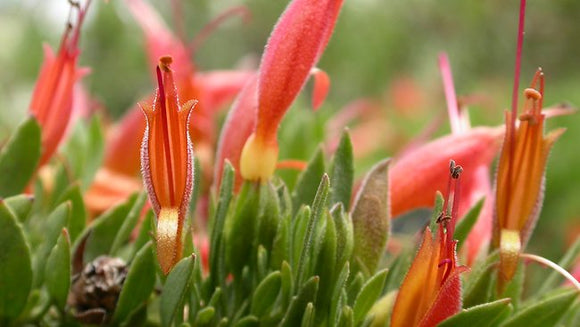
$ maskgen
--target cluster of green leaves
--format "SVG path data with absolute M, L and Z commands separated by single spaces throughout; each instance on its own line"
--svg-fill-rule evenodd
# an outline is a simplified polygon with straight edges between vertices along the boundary
M 65 159 L 53 164 L 52 182 L 48 186 L 37 178 L 33 197 L 22 193 L 35 171 L 40 153 L 40 130 L 34 119 L 25 120 L 0 153 L 0 176 L 11 176 L 11 180 L 0 183 L 0 244 L 3 250 L 0 254 L 0 324 L 4 326 L 33 325 L 81 325 L 83 313 L 70 300 L 79 290 L 73 286 L 83 268 L 103 255 L 123 259 L 128 267 L 113 310 L 100 308 L 104 320 L 108 325 L 218 326 L 387 326 L 397 292 L 414 256 L 417 242 L 411 242 L 395 255 L 384 252 L 391 223 L 388 214 L 388 160 L 380 162 L 370 170 L 351 204 L 354 174 L 352 147 L 348 133 L 344 133 L 328 165 L 322 150 L 317 150 L 306 168 L 289 187 L 279 177 L 266 184 L 245 183 L 235 194 L 233 168 L 226 163 L 220 188 L 210 205 L 208 260 L 191 242 L 197 233 L 187 228 L 184 257 L 166 277 L 162 274 L 156 261 L 154 240 L 155 218 L 150 209 L 143 214 L 146 198 L 144 193 L 136 194 L 88 223 L 83 194 L 93 179 L 103 151 L 103 136 L 97 118 L 89 122 L 81 122 L 64 148 Z M 558 286 L 560 281 L 556 272 L 547 276 L 541 289 L 524 292 L 526 266 L 522 264 L 513 281 L 498 295 L 496 283 L 498 254 L 492 253 L 476 261 L 470 273 L 464 274 L 463 295 L 465 310 L 443 322 L 440 326 L 540 326 L 560 324 L 570 326 L 580 323 L 580 304 L 577 291 Z M 481 201 L 460 221 L 455 234 L 461 245 L 475 223 L 483 202 Z M 559 264 L 568 268 L 580 254 L 580 239 L 569 250 Z M 432 217 L 434 222 L 443 206 L 443 196 L 437 194 Z M 197 197 L 192 198 L 192 208 L 196 205 Z M 24 146 L 31 151 L 20 151 Z

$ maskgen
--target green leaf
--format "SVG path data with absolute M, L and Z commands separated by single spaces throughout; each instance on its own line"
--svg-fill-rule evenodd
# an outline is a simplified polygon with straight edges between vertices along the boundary
M 54 300 L 60 310 L 64 310 L 71 282 L 71 247 L 68 232 L 64 227 L 56 244 L 49 255 L 45 269 L 45 278 L 47 289 L 51 296 Z
M 336 267 L 336 252 L 337 246 L 336 231 L 333 219 L 327 211 L 325 214 L 326 222 L 323 234 L 319 236 L 320 250 L 314 273 L 320 277 L 319 301 L 316 304 L 319 314 L 326 314 L 327 308 L 329 307 L 334 284 L 334 280 L 336 272 L 332 267 Z
M 255 184 L 245 183 L 239 195 L 233 214 L 228 216 L 228 221 L 226 221 L 226 260 L 229 264 L 229 266 L 235 276 L 240 276 L 243 268 L 250 261 L 255 235 L 255 224 L 259 206 L 259 193 Z
M 41 129 L 34 117 L 30 117 L 19 126 L 0 152 L 0 197 L 3 198 L 21 193 L 29 183 L 37 167 L 41 153 Z
M 312 214 L 310 217 L 303 242 L 304 246 L 301 253 L 298 266 L 297 279 L 297 284 L 298 286 L 302 285 L 302 282 L 306 276 L 307 263 L 307 259 L 310 258 L 313 236 L 315 233 L 315 225 L 322 217 L 326 209 L 326 202 L 330 186 L 328 176 L 324 174 L 318 188 L 312 206 Z
M 302 204 L 310 204 L 316 193 L 317 187 L 325 171 L 324 156 L 320 146 L 309 162 L 305 170 L 300 175 L 292 194 L 293 203 L 292 208 L 297 211 Z
M 281 295 L 282 303 L 284 306 L 290 303 L 293 293 L 293 289 L 294 285 L 291 267 L 285 260 L 281 267 Z
M 17 218 L 20 223 L 24 222 L 27 218 L 32 208 L 34 201 L 34 197 L 29 195 L 23 194 L 18 195 L 14 196 L 4 199 L 4 202 L 6 206 L 10 211 L 13 215 L 13 216 Z
M 155 282 L 155 260 L 151 243 L 146 243 L 137 253 L 130 266 L 117 303 L 113 318 L 113 322 L 120 323 L 124 321 L 133 313 L 138 309 L 146 302 L 154 288 Z
M 298 294 L 293 298 L 281 324 L 281 326 L 299 326 L 302 319 L 303 314 L 306 307 L 309 302 L 315 302 L 318 289 L 319 279 L 317 276 L 313 276 L 308 280 L 304 283 L 303 287 L 299 290 Z
M 99 117 L 95 115 L 89 122 L 82 120 L 75 125 L 71 135 L 64 146 L 65 157 L 67 161 L 67 168 L 72 171 L 75 177 L 80 180 L 82 189 L 85 190 L 90 186 L 96 173 L 102 162 L 104 151 L 104 136 Z
M 355 327 L 353 309 L 348 306 L 344 306 L 341 313 L 338 325 L 340 327 Z
M 204 308 L 199 311 L 196 317 L 195 324 L 193 325 L 197 326 L 201 326 L 209 324 L 214 317 L 215 315 L 215 308 L 210 306 Z
M 84 258 L 84 262 L 89 262 L 101 255 L 110 254 L 115 239 L 137 198 L 137 195 L 133 195 L 128 202 L 115 206 L 107 211 L 99 217 L 95 219 L 93 224 L 90 228 L 91 231 L 85 247 Z
M 141 223 L 140 229 L 136 239 L 133 243 L 133 255 L 130 257 L 134 257 L 136 254 L 145 244 L 153 239 L 152 236 L 154 232 L 154 223 L 155 225 L 154 219 L 154 215 L 152 210 L 148 210 L 145 217 Z
M 273 243 L 271 254 L 270 263 L 270 267 L 273 269 L 279 268 L 284 260 L 288 260 L 291 254 L 290 249 L 290 239 L 291 218 L 290 214 L 288 214 L 281 219 L 280 219 L 276 233 Z
M 3 201 L 0 201 L 0 284 L 1 288 L 0 295 L 0 320 L 14 318 L 18 316 L 25 307 L 32 284 L 32 269 L 30 257 L 30 250 L 27 244 L 22 230 L 16 219 L 10 212 L 5 205 Z
M 280 291 L 282 282 L 281 271 L 274 271 L 264 278 L 256 288 L 252 297 L 251 308 L 250 312 L 253 315 L 260 317 L 264 316 L 270 309 L 274 304 L 277 297 Z
M 578 291 L 575 289 L 564 291 L 541 300 L 526 308 L 519 311 L 505 322 L 501 327 L 512 327 L 521 326 L 532 327 L 555 326 L 578 297 Z
M 44 223 L 43 234 L 44 241 L 39 246 L 35 253 L 34 259 L 34 270 L 36 274 L 34 282 L 35 287 L 39 287 L 42 283 L 44 279 L 44 274 L 46 265 L 46 261 L 62 232 L 62 229 L 70 225 L 69 223 L 71 211 L 71 203 L 67 201 L 67 202 L 61 204 L 52 211 Z
M 575 241 L 568 249 L 562 258 L 557 264 L 565 269 L 569 269 L 576 262 L 577 258 L 580 253 L 580 235 Z M 554 270 L 553 270 L 547 278 L 542 281 L 542 285 L 536 293 L 542 295 L 546 293 L 557 286 L 562 277 L 560 273 Z
M 474 268 L 470 274 L 464 287 L 464 306 L 469 308 L 486 302 L 490 299 L 491 287 L 493 279 L 493 274 L 496 270 L 497 263 L 499 260 L 499 255 L 496 250 L 494 253 L 490 254 L 480 266 Z
M 465 241 L 471 230 L 477 221 L 486 198 L 482 198 L 477 201 L 475 205 L 470 208 L 463 218 L 458 221 L 453 238 L 457 240 L 459 248 L 463 245 Z
M 354 233 L 353 271 L 363 271 L 366 276 L 373 275 L 377 268 L 378 264 L 384 253 L 390 229 L 389 204 L 388 168 L 390 159 L 386 159 L 375 165 L 367 175 L 356 198 L 352 212 L 352 218 Z
M 251 316 L 247 316 L 239 320 L 234 326 L 237 327 L 256 327 L 260 326 L 260 322 L 258 318 L 258 317 L 250 315 Z
M 380 296 L 382 292 L 388 271 L 388 268 L 380 271 L 367 281 L 363 286 L 354 303 L 353 310 L 355 323 L 357 324 L 363 321 L 367 313 L 371 308 L 376 301 Z
M 437 220 L 438 222 L 439 217 L 443 210 L 444 202 L 445 201 L 443 196 L 441 192 L 440 191 L 436 191 L 435 196 L 435 200 L 434 205 L 431 216 L 430 224 L 429 226 L 432 233 L 435 233 L 438 227 Z
M 223 171 L 216 213 L 213 220 L 213 225 L 211 231 L 209 258 L 210 273 L 211 284 L 215 286 L 218 282 L 224 280 L 226 272 L 223 270 L 224 250 L 224 243 L 223 239 L 225 222 L 233 193 L 234 181 L 234 170 L 230 162 L 226 160 Z
M 342 203 L 347 210 L 349 209 L 354 177 L 354 167 L 353 148 L 349 133 L 346 128 L 342 135 L 338 146 L 331 163 L 331 180 L 330 201 L 330 206 L 332 206 L 336 203 Z
M 305 327 L 312 327 L 314 326 L 315 318 L 315 310 L 313 302 L 309 302 L 306 307 L 303 316 L 300 326 Z
M 190 256 L 181 260 L 170 272 L 165 282 L 160 299 L 160 306 L 161 326 L 170 326 L 177 313 L 178 309 L 182 306 L 183 301 L 188 288 L 189 288 L 194 264 L 195 256 Z
M 128 213 L 115 237 L 110 249 L 110 253 L 114 256 L 118 255 L 118 253 L 122 245 L 126 243 L 129 239 L 131 234 L 135 227 L 138 223 L 144 205 L 147 199 L 147 194 L 143 192 L 138 195 L 129 212 Z
M 78 237 L 82 232 L 85 227 L 85 224 L 87 220 L 87 214 L 82 194 L 79 185 L 75 183 L 68 188 L 60 197 L 56 204 L 59 204 L 68 201 L 70 201 L 72 205 L 72 209 L 68 226 L 69 235 L 72 243 L 76 245 L 76 241 Z
M 260 185 L 260 204 L 257 222 L 257 230 L 256 245 L 263 245 L 267 250 L 271 250 L 273 241 L 277 230 L 280 217 L 280 207 L 276 191 L 271 183 L 269 183 Z
M 350 268 L 349 270 L 350 262 L 345 262 L 343 267 L 338 275 L 334 284 L 334 288 L 331 297 L 331 303 L 329 319 L 335 324 L 338 323 L 340 311 L 343 305 L 340 300 L 341 295 L 345 290 L 346 283 L 350 274 Z
M 302 206 L 296 216 L 293 220 L 291 230 L 292 228 L 291 253 L 290 262 L 295 273 L 298 271 L 298 266 L 301 254 L 305 245 L 304 242 L 305 236 L 306 238 L 308 224 L 310 220 L 311 211 L 309 206 Z
M 438 325 L 438 327 L 452 327 L 456 326 L 459 327 L 463 326 L 468 327 L 490 327 L 497 326 L 510 314 L 513 309 L 511 305 L 511 299 L 505 298 L 496 301 L 479 305 L 463 310 L 459 313 L 445 320 Z
M 337 246 L 336 253 L 336 269 L 342 269 L 344 263 L 350 260 L 354 246 L 354 234 L 353 225 L 349 213 L 345 212 L 342 204 L 339 203 L 331 209 L 330 213 L 334 220 L 334 224 L 336 229 Z
M 384 295 L 379 300 L 375 302 L 367 314 L 367 319 L 372 317 L 372 326 L 389 326 L 390 319 L 395 301 L 399 291 L 395 291 L 391 291 Z

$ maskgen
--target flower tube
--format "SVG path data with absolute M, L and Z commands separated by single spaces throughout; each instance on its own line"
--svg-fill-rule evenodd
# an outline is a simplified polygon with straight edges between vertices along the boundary
M 156 238 L 158 259 L 162 270 L 166 275 L 181 257 L 182 249 L 182 230 L 193 188 L 193 151 L 188 129 L 188 123 L 191 112 L 197 101 L 191 100 L 180 106 L 170 65 L 172 61 L 171 57 L 162 57 L 157 68 L 158 89 L 152 106 L 147 103 L 139 103 L 145 115 L 147 125 L 143 139 L 141 153 L 142 175 L 155 213 L 157 217 L 157 225 Z

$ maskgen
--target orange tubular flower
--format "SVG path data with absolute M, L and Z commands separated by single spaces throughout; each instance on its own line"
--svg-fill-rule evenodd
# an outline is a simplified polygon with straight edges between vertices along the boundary
M 270 37 L 261 61 L 257 91 L 257 115 L 254 130 L 245 143 L 241 154 L 240 167 L 243 178 L 247 180 L 260 181 L 268 180 L 274 172 L 278 156 L 277 130 L 283 116 L 302 88 L 313 67 L 321 55 L 329 39 L 342 4 L 342 0 L 323 0 L 319 1 L 303 0 L 294 0 L 288 6 L 276 25 Z M 317 94 L 321 93 L 318 89 Z
M 74 27 L 69 23 L 61 41 L 60 47 L 56 57 L 48 45 L 44 46 L 45 59 L 40 72 L 32 97 L 29 109 L 30 113 L 37 119 L 42 129 L 42 151 L 39 166 L 44 165 L 52 156 L 56 150 L 66 130 L 72 114 L 73 94 L 74 84 L 87 73 L 88 69 L 82 69 L 77 66 L 77 60 L 80 53 L 78 46 L 80 34 L 80 29 L 91 1 L 88 0 L 84 8 L 77 4 L 73 6 L 78 10 L 77 21 Z
M 428 226 L 425 230 L 422 243 L 414 260 L 399 290 L 393 309 L 391 320 L 391 327 L 435 326 L 440 322 L 460 311 L 462 306 L 460 273 L 469 269 L 464 266 L 457 266 L 456 252 L 457 241 L 452 239 L 457 218 L 457 210 L 459 199 L 460 187 L 459 178 L 462 168 L 454 165 L 452 160 L 450 171 L 448 199 L 438 222 L 439 226 L 435 240 Z M 450 217 L 447 215 L 449 203 L 453 203 Z
M 548 154 L 553 144 L 565 130 L 561 128 L 553 131 L 544 137 L 543 133 L 545 116 L 541 111 L 544 92 L 544 76 L 542 70 L 538 69 L 529 88 L 524 91 L 525 99 L 524 112 L 519 118 L 519 126 L 515 121 L 515 112 L 510 113 L 506 112 L 506 135 L 498 167 L 496 186 L 496 205 L 493 244 L 494 248 L 500 248 L 500 276 L 503 281 L 509 281 L 513 276 L 517 267 L 517 262 L 521 249 L 526 245 L 538 217 L 543 199 L 543 191 L 545 179 L 545 171 Z
M 147 126 L 143 139 L 141 151 L 142 175 L 154 210 L 157 217 L 157 230 L 156 235 L 158 260 L 163 271 L 166 275 L 181 257 L 182 249 L 182 231 L 193 187 L 193 151 L 188 129 L 189 118 L 196 101 L 191 100 L 184 104 L 180 105 L 173 77 L 173 72 L 169 67 L 172 61 L 171 57 L 161 57 L 157 70 L 158 88 L 153 106 L 146 103 L 139 103 L 146 117 Z

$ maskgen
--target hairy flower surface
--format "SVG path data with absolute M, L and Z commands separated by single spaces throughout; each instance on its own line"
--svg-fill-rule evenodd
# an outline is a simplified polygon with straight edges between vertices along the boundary
M 342 0 L 326 0 L 320 1 L 294 0 L 288 6 L 273 30 L 262 58 L 255 89 L 251 90 L 253 81 L 248 82 L 247 97 L 236 103 L 230 112 L 230 118 L 223 129 L 218 152 L 218 175 L 223 167 L 223 161 L 227 159 L 233 162 L 240 162 L 241 175 L 247 180 L 268 180 L 274 172 L 278 156 L 277 131 L 282 118 L 302 88 L 316 63 L 322 54 L 331 35 L 342 4 Z M 329 79 L 315 72 L 315 78 L 318 82 L 318 87 L 315 87 L 315 106 L 319 106 Z M 238 125 L 254 127 L 250 135 L 246 135 L 245 128 L 241 133 L 231 132 L 230 129 L 237 129 Z M 234 121 L 231 117 L 243 117 L 244 122 Z M 244 101 L 256 95 L 256 102 Z M 235 156 L 243 146 L 239 161 Z M 243 113 L 237 113 L 233 111 L 243 111 Z M 235 152 L 225 152 L 231 149 Z
M 460 194 L 459 175 L 463 169 L 452 161 L 448 187 L 448 198 L 438 221 L 439 227 L 434 240 L 431 230 L 427 227 L 423 235 L 423 241 L 398 293 L 393 309 L 391 321 L 391 326 L 395 327 L 402 326 L 435 326 L 440 322 L 460 311 L 462 306 L 460 274 L 469 268 L 462 266 L 458 266 L 456 256 L 457 241 L 453 240 L 453 235 L 457 218 L 457 210 Z M 451 205 L 452 207 L 450 217 L 447 212 Z
M 74 84 L 89 71 L 78 67 L 78 57 L 80 53 L 78 46 L 80 35 L 80 29 L 91 1 L 89 0 L 82 9 L 78 3 L 73 6 L 78 12 L 75 26 L 69 23 L 62 38 L 59 50 L 56 56 L 48 45 L 44 45 L 44 59 L 29 108 L 30 113 L 37 119 L 42 129 L 42 151 L 39 166 L 43 165 L 52 157 L 64 135 L 72 115 L 73 96 Z
M 523 112 L 519 119 L 519 125 L 515 120 L 515 112 L 506 112 L 506 133 L 498 168 L 496 184 L 496 203 L 493 246 L 500 249 L 500 276 L 505 280 L 510 280 L 515 272 L 520 251 L 526 244 L 538 218 L 543 200 L 543 191 L 545 180 L 546 163 L 549 152 L 554 143 L 565 130 L 557 129 L 544 136 L 543 132 L 545 116 L 542 112 L 542 105 L 544 93 L 544 76 L 542 70 L 538 69 L 529 88 L 524 91 L 525 101 Z
M 157 255 L 163 271 L 166 275 L 181 257 L 182 247 L 182 230 L 193 187 L 193 154 L 192 145 L 188 132 L 188 120 L 196 101 L 191 100 L 184 104 L 180 105 L 173 77 L 173 72 L 170 68 L 171 57 L 162 57 L 157 70 L 158 88 L 153 106 L 146 103 L 139 103 L 146 117 L 147 126 L 143 139 L 141 152 L 142 172 L 152 205 L 157 217 Z

